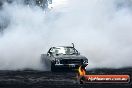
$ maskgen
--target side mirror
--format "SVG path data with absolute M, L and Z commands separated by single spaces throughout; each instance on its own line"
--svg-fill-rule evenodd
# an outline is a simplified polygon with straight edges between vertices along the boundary
M 47 56 L 51 56 L 50 53 L 47 53 Z
M 78 55 L 80 55 L 80 52 L 78 52 Z

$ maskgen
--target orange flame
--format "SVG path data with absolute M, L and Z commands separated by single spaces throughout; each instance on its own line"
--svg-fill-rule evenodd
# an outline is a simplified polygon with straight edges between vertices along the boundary
M 78 70 L 79 71 L 79 75 L 82 76 L 84 76 L 86 74 L 85 67 L 84 69 L 81 65 Z

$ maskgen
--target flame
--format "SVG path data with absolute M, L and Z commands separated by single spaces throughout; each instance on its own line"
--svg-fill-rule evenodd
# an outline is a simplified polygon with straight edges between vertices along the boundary
M 84 69 L 81 65 L 78 70 L 79 71 L 79 75 L 82 76 L 84 76 L 86 74 L 85 67 Z

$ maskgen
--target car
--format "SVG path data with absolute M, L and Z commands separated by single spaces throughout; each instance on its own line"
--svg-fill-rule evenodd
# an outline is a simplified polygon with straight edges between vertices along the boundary
M 41 58 L 42 62 L 46 67 L 52 71 L 55 71 L 61 68 L 65 68 L 63 69 L 67 68 L 76 69 L 80 67 L 78 66 L 82 66 L 86 67 L 88 64 L 88 59 L 84 56 L 80 55 L 80 54 L 75 48 L 73 43 L 72 42 L 72 46 L 64 46 L 52 47 L 48 50 L 47 54 L 41 54 Z

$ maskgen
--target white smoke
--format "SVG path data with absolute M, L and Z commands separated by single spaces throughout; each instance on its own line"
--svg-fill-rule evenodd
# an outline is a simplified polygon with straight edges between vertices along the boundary
M 26 68 L 39 69 L 45 69 L 41 66 L 40 59 L 40 54 L 46 52 L 50 46 L 70 45 L 73 41 L 77 49 L 84 55 L 89 59 L 89 64 L 88 68 L 108 67 L 112 67 L 112 68 L 132 66 L 131 63 L 132 53 L 131 55 L 132 49 L 132 44 L 131 39 L 132 37 L 131 32 L 132 24 L 131 26 L 132 20 L 132 1 L 130 0 L 73 0 L 68 0 L 64 7 L 58 8 L 53 7 L 53 9 L 49 11 L 45 14 L 44 11 L 37 7 L 31 8 L 27 6 L 24 6 L 20 4 L 12 4 L 14 5 L 5 4 L 1 13 L 4 14 L 0 17 L 6 17 L 10 21 L 8 27 L 5 29 L 4 34 L 0 39 L 0 69 L 22 69 Z

